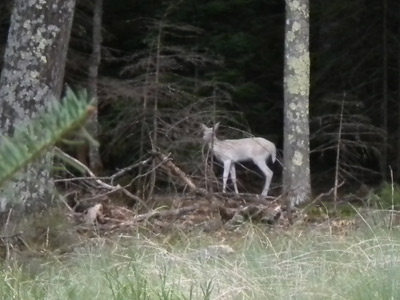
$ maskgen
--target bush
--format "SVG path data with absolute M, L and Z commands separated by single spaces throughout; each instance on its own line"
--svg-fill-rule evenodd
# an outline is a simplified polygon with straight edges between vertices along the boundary
M 391 209 L 393 204 L 394 209 L 399 210 L 400 208 L 400 188 L 399 184 L 383 183 L 376 194 L 373 200 L 377 204 L 379 208 L 386 209 Z

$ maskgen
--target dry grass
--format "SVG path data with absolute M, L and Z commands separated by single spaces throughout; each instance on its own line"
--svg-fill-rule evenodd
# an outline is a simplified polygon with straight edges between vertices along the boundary
M 103 238 L 93 239 L 67 256 L 53 257 L 52 262 L 41 263 L 41 267 L 34 272 L 28 272 L 26 267 L 11 267 L 0 273 L 0 297 L 4 299 L 190 299 L 383 299 L 400 299 L 400 235 L 395 231 L 380 230 L 366 231 L 359 229 L 349 235 L 330 235 L 319 232 L 303 231 L 280 232 L 266 231 L 256 227 L 250 226 L 241 232 L 213 236 L 207 235 L 177 236 L 173 239 L 154 238 L 149 239 L 139 235 L 135 237 L 130 236 L 120 237 L 116 240 L 107 240 Z

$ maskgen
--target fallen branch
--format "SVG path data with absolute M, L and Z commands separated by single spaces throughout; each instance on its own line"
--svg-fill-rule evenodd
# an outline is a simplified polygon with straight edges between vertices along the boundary
M 116 178 L 121 176 L 127 172 L 137 167 L 142 166 L 146 164 L 153 159 L 151 158 L 149 158 L 144 160 L 126 167 L 120 170 L 116 173 L 109 177 L 111 180 L 111 182 L 112 184 L 115 179 Z
M 193 206 L 188 206 L 176 209 L 164 210 L 154 211 L 147 213 L 138 215 L 134 217 L 132 221 L 135 222 L 139 222 L 153 218 L 168 217 L 172 216 L 176 217 L 180 217 L 185 214 L 192 212 L 199 208 L 199 206 L 197 205 L 191 205 Z
M 226 222 L 231 221 L 234 223 L 241 219 L 241 222 L 249 220 L 253 222 L 257 222 L 266 223 L 272 225 L 276 223 L 280 217 L 282 213 L 282 209 L 280 205 L 267 206 L 260 204 L 251 204 L 244 207 L 234 208 L 223 207 L 219 207 L 219 213 L 222 220 Z
M 85 176 L 69 178 L 56 179 L 54 182 L 66 182 L 84 180 L 111 180 L 111 184 L 113 184 L 113 182 L 116 178 L 121 176 L 128 172 L 129 171 L 141 165 L 143 165 L 147 163 L 152 159 L 150 158 L 147 159 L 139 162 L 128 166 L 122 169 L 121 169 L 116 173 L 110 176 L 98 177 Z M 71 156 L 67 158 L 71 159 Z M 85 171 L 87 171 L 86 168 Z M 75 160 L 74 163 L 76 162 Z
M 177 218 L 181 217 L 181 216 L 192 212 L 198 209 L 200 207 L 197 205 L 191 205 L 193 206 L 189 206 L 176 209 L 164 210 L 157 210 L 135 216 L 132 220 L 119 222 L 119 224 L 115 224 L 110 228 L 112 229 L 120 227 L 127 227 L 136 225 L 141 222 L 145 221 L 149 221 L 150 219 L 157 218 L 170 217 L 172 216 Z M 106 221 L 110 219 L 111 221 L 111 218 L 104 218 L 105 222 Z M 118 219 L 112 218 L 112 221 L 116 222 L 117 220 Z
M 196 192 L 202 195 L 207 196 L 208 196 L 208 192 L 205 189 L 197 187 L 194 183 L 185 172 L 184 172 L 170 160 L 167 156 L 162 153 L 157 151 L 153 151 L 152 154 L 164 161 L 165 161 L 165 165 L 163 165 L 172 171 L 180 178 L 181 178 L 184 183 L 188 186 L 191 191 Z
M 56 147 L 55 150 L 57 151 L 59 155 L 63 156 L 68 159 L 71 160 L 87 172 L 90 177 L 91 178 L 100 186 L 112 192 L 120 191 L 130 198 L 142 204 L 145 208 L 149 210 L 149 209 L 144 201 L 139 197 L 131 193 L 125 188 L 119 185 L 119 184 L 115 186 L 113 185 L 108 184 L 99 179 L 89 168 L 78 160 L 76 159 L 64 152 L 60 149 Z
M 253 203 L 257 204 L 268 205 L 267 206 L 278 201 L 281 197 L 281 196 L 276 197 L 260 195 L 261 194 L 243 193 L 214 193 L 213 195 L 219 199 L 224 200 L 235 201 L 239 204 L 244 204 Z

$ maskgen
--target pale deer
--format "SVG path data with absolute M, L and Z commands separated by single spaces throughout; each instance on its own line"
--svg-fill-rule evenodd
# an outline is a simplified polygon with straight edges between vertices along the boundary
M 266 162 L 269 157 L 271 157 L 273 163 L 276 159 L 276 148 L 273 143 L 263 138 L 258 137 L 238 139 L 234 139 L 220 140 L 216 138 L 216 132 L 219 126 L 219 122 L 213 127 L 208 127 L 203 124 L 201 124 L 203 131 L 203 140 L 209 145 L 210 149 L 218 160 L 222 162 L 224 167 L 223 176 L 223 191 L 225 194 L 228 177 L 230 176 L 235 192 L 238 193 L 238 190 L 236 182 L 236 173 L 235 162 L 252 161 L 255 163 L 265 176 L 265 184 L 263 189 L 261 195 L 267 196 L 273 175 L 272 170 L 267 166 Z

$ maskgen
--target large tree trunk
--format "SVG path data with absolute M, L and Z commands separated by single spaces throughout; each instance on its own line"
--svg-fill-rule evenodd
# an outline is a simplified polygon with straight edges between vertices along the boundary
M 308 0 L 286 0 L 285 56 L 284 79 L 284 167 L 283 180 L 284 190 L 288 198 L 290 206 L 306 201 L 309 197 L 311 188 L 310 183 L 309 140 L 309 91 L 310 69 L 309 44 L 309 5 Z
M 102 29 L 102 14 L 103 0 L 95 0 L 93 12 L 93 23 L 92 52 L 90 60 L 88 84 L 89 93 L 93 100 L 93 106 L 98 107 L 98 94 L 97 90 L 98 74 L 99 67 L 101 59 Z M 89 166 L 95 174 L 100 174 L 104 168 L 102 163 L 98 145 L 91 143 L 89 145 Z M 88 131 L 94 139 L 98 139 L 99 126 L 97 113 L 93 113 L 87 124 Z
M 12 14 L 4 60 L 4 65 L 0 80 L 0 133 L 4 135 L 12 135 L 15 128 L 37 116 L 38 111 L 42 110 L 50 98 L 59 98 L 61 93 L 67 52 L 75 4 L 75 0 L 15 0 Z M 52 154 L 46 154 L 28 167 L 24 171 L 18 178 L 4 187 L 0 199 L 0 211 L 6 210 L 9 203 L 17 201 L 24 208 L 36 211 L 45 209 L 52 200 L 52 185 L 50 175 L 50 169 L 52 162 Z

